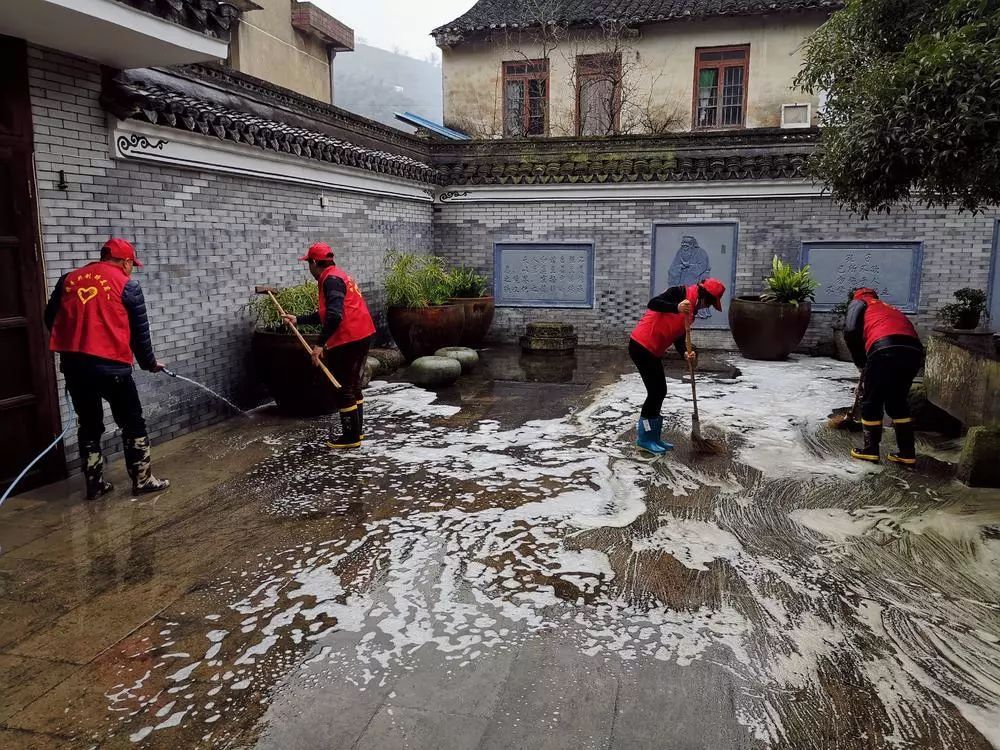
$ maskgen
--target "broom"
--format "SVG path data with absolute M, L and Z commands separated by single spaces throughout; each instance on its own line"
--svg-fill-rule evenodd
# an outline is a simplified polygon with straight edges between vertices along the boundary
M 856 418 L 862 395 L 862 385 L 864 378 L 863 372 L 856 387 L 854 403 L 849 412 L 842 414 L 836 414 L 829 418 L 826 425 L 831 429 L 839 430 L 860 431 L 861 425 Z
M 721 454 L 725 452 L 725 447 L 717 441 L 702 436 L 697 401 L 695 372 L 693 360 L 688 359 L 688 365 L 692 388 L 693 411 L 692 420 L 691 441 L 696 451 L 704 453 Z M 685 340 L 686 350 L 689 355 L 694 353 L 691 336 L 691 321 L 686 316 L 686 336 Z

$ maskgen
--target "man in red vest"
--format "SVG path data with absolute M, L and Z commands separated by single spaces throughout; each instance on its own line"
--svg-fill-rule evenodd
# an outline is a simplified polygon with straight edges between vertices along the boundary
M 310 273 L 318 281 L 318 313 L 297 317 L 286 314 L 285 319 L 288 324 L 317 324 L 322 326 L 321 334 L 322 346 L 313 347 L 312 356 L 315 366 L 323 359 L 342 387 L 338 393 L 342 434 L 338 437 L 331 436 L 327 446 L 337 449 L 360 447 L 363 437 L 363 416 L 364 404 L 361 391 L 362 376 L 369 349 L 376 329 L 360 289 L 351 277 L 336 265 L 333 250 L 326 243 L 315 243 L 299 260 L 308 261 Z
M 726 287 L 717 279 L 709 278 L 692 285 L 671 287 L 648 302 L 648 309 L 631 333 L 629 345 L 629 353 L 640 374 L 647 392 L 638 423 L 636 444 L 639 448 L 659 456 L 674 447 L 662 439 L 663 420 L 660 409 L 667 392 L 665 376 L 661 360 L 669 346 L 675 346 L 681 355 L 696 362 L 696 353 L 687 354 L 685 344 L 686 326 L 691 323 L 697 311 L 711 307 L 721 311 L 721 300 Z
M 906 465 L 916 464 L 915 438 L 908 400 L 911 385 L 923 362 L 923 348 L 914 326 L 900 310 L 880 300 L 876 292 L 869 288 L 858 288 L 854 293 L 847 312 L 844 334 L 855 363 L 862 372 L 862 423 L 864 431 L 864 445 L 860 450 L 852 448 L 851 455 L 856 459 L 876 463 L 880 461 L 880 446 L 883 430 L 883 409 L 894 422 L 898 452 L 888 454 L 889 461 Z
M 60 354 L 60 364 L 78 421 L 78 441 L 88 499 L 95 499 L 111 491 L 114 487 L 104 479 L 101 440 L 104 431 L 103 400 L 109 403 L 114 421 L 122 430 L 125 461 L 136 495 L 166 490 L 170 483 L 152 476 L 150 461 L 150 445 L 141 405 L 132 375 L 134 357 L 145 371 L 158 372 L 164 369 L 153 353 L 143 293 L 137 281 L 130 278 L 134 267 L 142 267 L 131 244 L 123 239 L 111 239 L 103 246 L 99 260 L 62 276 L 56 284 L 45 311 L 45 321 L 51 332 L 49 349 Z

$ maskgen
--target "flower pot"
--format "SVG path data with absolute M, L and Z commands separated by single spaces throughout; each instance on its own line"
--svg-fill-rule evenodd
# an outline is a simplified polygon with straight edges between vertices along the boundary
M 294 335 L 289 333 L 254 330 L 251 347 L 257 377 L 267 388 L 281 413 L 290 416 L 316 416 L 330 414 L 337 410 L 336 391 L 319 368 L 313 366 L 310 358 Z M 320 345 L 319 335 L 305 335 L 306 340 L 312 345 Z
M 764 301 L 758 296 L 741 296 L 732 300 L 729 309 L 729 319 L 732 335 L 741 353 L 749 359 L 768 360 L 783 360 L 798 346 L 807 330 L 811 315 L 811 304 L 807 302 L 798 305 Z
M 481 345 L 487 334 L 494 318 L 495 306 L 493 297 L 479 297 L 477 298 L 450 298 L 449 302 L 464 307 L 465 321 L 460 343 L 461 346 L 477 348 Z
M 964 310 L 956 317 L 953 328 L 961 330 L 972 330 L 979 327 L 981 319 L 981 310 Z
M 836 359 L 845 362 L 852 362 L 853 358 L 845 338 L 843 324 L 837 324 L 833 326 L 833 339 Z
M 395 341 L 408 363 L 421 356 L 431 356 L 440 348 L 460 345 L 465 321 L 465 309 L 463 305 L 447 304 L 420 308 L 389 307 L 387 314 L 388 327 Z

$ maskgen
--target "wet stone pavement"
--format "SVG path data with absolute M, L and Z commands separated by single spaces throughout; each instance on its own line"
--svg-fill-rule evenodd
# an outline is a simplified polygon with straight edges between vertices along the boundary
M 478 373 L 437 394 L 400 383 L 374 383 L 367 393 L 368 441 L 360 451 L 336 455 L 322 447 L 325 421 L 290 421 L 262 411 L 252 422 L 239 419 L 156 448 L 156 469 L 175 483 L 163 496 L 134 502 L 125 492 L 85 505 L 77 480 L 24 494 L 0 509 L 0 748 L 504 749 L 509 748 L 963 748 L 1000 747 L 1000 492 L 963 489 L 940 460 L 925 457 L 916 471 L 860 465 L 845 458 L 851 437 L 823 426 L 829 410 L 851 403 L 853 367 L 829 360 L 804 358 L 781 364 L 734 361 L 742 375 L 719 362 L 700 387 L 703 426 L 727 442 L 728 455 L 702 458 L 691 453 L 689 386 L 674 379 L 664 411 L 677 451 L 658 461 L 645 460 L 630 446 L 643 387 L 621 352 L 586 351 L 548 368 L 509 351 L 492 351 Z M 125 485 L 118 461 L 111 478 Z

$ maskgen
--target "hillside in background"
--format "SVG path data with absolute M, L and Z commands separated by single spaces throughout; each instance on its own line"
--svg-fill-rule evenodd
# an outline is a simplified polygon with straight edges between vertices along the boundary
M 335 105 L 380 122 L 412 132 L 412 129 L 394 119 L 393 112 L 409 111 L 439 123 L 443 120 L 441 66 L 437 64 L 359 43 L 353 52 L 338 54 L 334 65 L 335 81 Z

